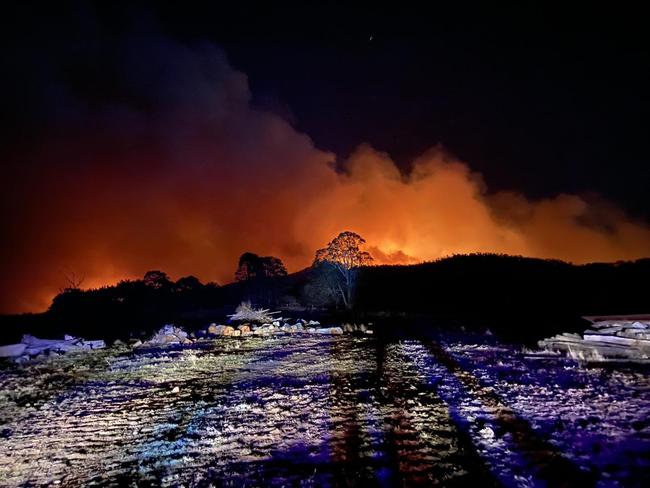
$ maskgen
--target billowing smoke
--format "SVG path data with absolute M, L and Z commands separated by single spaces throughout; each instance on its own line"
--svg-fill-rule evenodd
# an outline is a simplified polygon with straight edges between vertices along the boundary
M 403 177 L 389 158 L 363 144 L 348 161 L 346 174 L 340 176 L 336 186 L 326 193 L 314 197 L 298 218 L 299 227 L 306 228 L 310 222 L 321 221 L 319 228 L 333 235 L 341 225 L 356 229 L 379 251 L 374 254 L 386 262 L 430 260 L 454 253 L 493 252 L 562 259 L 579 263 L 638 258 L 650 254 L 650 228 L 640 222 L 632 222 L 617 208 L 592 196 L 589 200 L 573 195 L 559 195 L 551 199 L 532 201 L 520 194 L 504 192 L 489 194 L 479 175 L 471 172 L 468 166 L 436 147 L 416 160 L 409 176 Z
M 30 127 L 30 137 L 19 137 L 3 157 L 1 198 L 3 239 L 0 312 L 33 311 L 45 309 L 70 272 L 86 277 L 82 287 L 95 287 L 143 275 L 148 269 L 162 269 L 175 278 L 191 273 L 205 281 L 231 282 L 239 254 L 245 251 L 281 257 L 291 272 L 311 264 L 315 251 L 342 230 L 354 230 L 366 238 L 377 261 L 411 263 L 456 253 L 495 252 L 564 259 L 579 262 L 631 259 L 650 255 L 650 229 L 644 223 L 632 221 L 609 203 L 567 194 L 536 202 L 516 193 L 490 194 L 477 173 L 438 147 L 419 157 L 409 175 L 402 174 L 388 156 L 362 143 L 342 167 L 334 168 L 335 155 L 316 148 L 310 138 L 276 115 L 252 108 L 246 75 L 231 68 L 223 52 L 211 44 L 183 45 L 154 33 L 144 35 L 112 39 L 98 63 L 96 46 L 76 47 L 61 63 L 42 62 L 38 77 L 48 77 L 48 93 L 34 93 L 32 104 L 49 104 L 37 127 Z

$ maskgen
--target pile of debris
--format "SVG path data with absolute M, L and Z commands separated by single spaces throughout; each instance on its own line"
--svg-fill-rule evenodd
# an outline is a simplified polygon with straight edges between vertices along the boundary
M 168 345 L 188 345 L 201 340 L 223 337 L 235 338 L 237 337 L 258 336 L 264 337 L 281 335 L 300 334 L 341 335 L 345 333 L 359 333 L 372 334 L 373 332 L 364 325 L 359 326 L 347 324 L 342 327 L 324 327 L 317 321 L 300 319 L 293 321 L 279 317 L 272 321 L 263 323 L 247 322 L 240 321 L 231 325 L 224 325 L 213 323 L 205 328 L 189 334 L 182 329 L 172 324 L 165 325 L 148 340 L 143 343 L 139 341 L 131 345 L 135 347 L 152 347 Z
M 171 324 L 167 324 L 160 329 L 154 336 L 143 344 L 146 346 L 152 346 L 172 344 L 191 344 L 193 341 L 189 337 L 187 332 L 182 329 Z
M 236 337 L 255 336 L 264 336 L 292 334 L 320 334 L 339 335 L 344 333 L 342 327 L 322 327 L 318 321 L 311 320 L 307 321 L 299 318 L 294 324 L 280 317 L 270 322 L 261 324 L 248 322 L 243 322 L 233 326 L 212 324 L 202 331 L 197 332 L 197 337 L 202 338 L 212 338 L 220 336 Z
M 35 337 L 31 335 L 25 334 L 22 338 L 20 343 L 2 346 L 0 346 L 0 358 L 11 358 L 18 361 L 33 359 L 40 356 L 48 356 L 52 354 L 64 354 L 70 352 L 105 348 L 107 344 L 102 340 L 87 340 L 67 335 L 65 335 L 63 340 L 59 339 L 43 339 Z
M 650 316 L 644 315 L 635 316 L 618 316 L 584 317 L 592 323 L 591 327 L 582 334 L 565 333 L 539 341 L 538 345 L 547 351 L 565 353 L 570 357 L 582 362 L 621 362 L 650 363 Z
M 236 309 L 234 314 L 228 316 L 231 321 L 253 322 L 262 324 L 274 321 L 273 315 L 281 313 L 279 312 L 272 312 L 268 309 L 257 309 L 253 308 L 250 302 L 242 302 Z
M 234 314 L 228 316 L 235 326 L 228 326 L 212 324 L 208 329 L 199 333 L 201 337 L 228 336 L 236 337 L 250 335 L 265 336 L 297 333 L 339 335 L 344 333 L 352 333 L 373 334 L 372 330 L 363 324 L 358 325 L 345 324 L 341 327 L 322 327 L 319 321 L 302 319 L 292 320 L 276 316 L 282 312 L 273 312 L 268 309 L 255 309 L 250 302 L 242 302 L 237 308 Z

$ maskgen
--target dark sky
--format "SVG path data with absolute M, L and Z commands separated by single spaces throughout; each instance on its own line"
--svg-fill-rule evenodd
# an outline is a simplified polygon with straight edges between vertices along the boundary
M 34 63 L 35 59 L 12 50 L 13 44 L 55 44 L 62 35 L 80 38 L 98 28 L 114 34 L 134 26 L 146 30 L 149 23 L 158 24 L 167 35 L 182 41 L 211 40 L 224 48 L 233 66 L 248 75 L 254 104 L 289 119 L 295 127 L 311 136 L 317 146 L 345 158 L 362 140 L 388 153 L 403 166 L 432 145 L 440 144 L 482 173 L 491 189 L 515 189 L 535 198 L 563 192 L 577 193 L 596 192 L 622 205 L 630 214 L 650 219 L 650 167 L 647 148 L 650 74 L 648 53 L 649 35 L 641 10 L 609 3 L 605 7 L 589 2 L 547 7 L 547 2 L 502 2 L 478 7 L 470 2 L 435 2 L 426 10 L 414 3 L 353 7 L 326 2 L 319 6 L 279 6 L 274 2 L 200 2 L 156 2 L 125 3 L 121 2 L 40 5 L 8 7 L 5 51 L 16 63 Z
M 571 10 L 522 1 L 476 6 L 469 2 L 432 3 L 425 10 L 418 2 L 355 7 L 323 1 L 319 5 L 281 6 L 275 2 L 24 2 L 2 6 L 0 174 L 0 266 L 6 279 L 0 285 L 0 312 L 44 309 L 70 272 L 87 277 L 85 286 L 97 287 L 159 268 L 176 278 L 189 274 L 223 283 L 231 280 L 240 253 L 247 251 L 281 257 L 291 272 L 311 264 L 315 251 L 342 230 L 353 230 L 365 236 L 378 263 L 417 262 L 456 253 L 497 252 L 587 262 L 650 257 L 650 175 L 647 147 L 650 84 L 648 31 L 642 11 L 617 5 L 571 2 Z
M 256 102 L 290 116 L 297 127 L 311 136 L 317 145 L 345 157 L 360 141 L 368 141 L 404 165 L 433 144 L 442 144 L 485 176 L 490 189 L 516 189 L 536 198 L 562 192 L 578 193 L 594 191 L 622 204 L 630 212 L 650 219 L 650 162 L 647 149 L 650 75 L 650 34 L 641 11 L 609 3 L 601 7 L 595 2 L 563 2 L 559 8 L 542 7 L 548 2 L 490 2 L 479 9 L 470 2 L 434 2 L 426 9 L 410 4 L 351 8 L 330 6 L 287 8 L 244 6 L 227 11 L 215 6 L 183 10 L 175 7 L 156 9 L 162 24 L 174 35 L 191 38 L 210 37 L 225 47 L 234 66 L 248 74 Z

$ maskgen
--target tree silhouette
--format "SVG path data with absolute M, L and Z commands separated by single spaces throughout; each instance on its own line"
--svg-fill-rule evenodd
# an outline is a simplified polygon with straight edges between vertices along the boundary
M 356 268 L 367 265 L 372 263 L 373 259 L 370 254 L 362 249 L 366 241 L 362 237 L 355 233 L 350 231 L 344 231 L 328 243 L 327 247 L 320 249 L 316 252 L 314 264 L 329 263 L 337 272 L 338 278 L 335 282 L 334 286 L 338 291 L 346 308 L 352 308 L 353 294 L 356 276 Z
M 239 260 L 238 267 L 235 273 L 235 281 L 243 281 L 261 278 L 267 278 L 287 275 L 287 271 L 283 263 L 279 258 L 271 256 L 260 256 L 250 252 L 243 253 Z
M 74 271 L 70 271 L 65 273 L 64 275 L 67 286 L 66 286 L 58 291 L 62 292 L 66 292 L 80 290 L 81 286 L 85 279 L 85 275 L 77 276 Z
M 286 276 L 287 272 L 286 268 L 281 259 L 271 256 L 264 257 L 260 257 L 264 277 L 271 277 Z
M 199 289 L 203 286 L 199 279 L 194 276 L 190 275 L 189 276 L 181 277 L 175 284 L 175 289 L 178 291 L 189 291 Z
M 172 282 L 171 281 L 166 273 L 158 270 L 153 270 L 145 273 L 143 280 L 145 284 L 149 287 L 156 289 L 166 288 L 170 286 Z

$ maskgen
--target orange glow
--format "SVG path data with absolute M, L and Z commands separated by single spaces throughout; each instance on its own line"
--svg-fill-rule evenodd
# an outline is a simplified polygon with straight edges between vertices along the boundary
M 315 251 L 344 229 L 355 231 L 366 239 L 378 263 L 411 263 L 456 253 L 493 252 L 568 260 L 579 263 L 639 258 L 650 255 L 650 229 L 646 223 L 632 221 L 621 210 L 604 202 L 589 202 L 574 194 L 534 202 L 517 193 L 488 193 L 480 175 L 440 149 L 433 149 L 415 160 L 412 173 L 404 178 L 389 157 L 364 144 L 348 159 L 343 174 L 332 170 L 333 155 L 316 148 L 310 139 L 276 116 L 250 108 L 246 77 L 228 67 L 217 93 L 200 107 L 176 106 L 164 113 L 165 126 L 133 116 L 132 127 L 116 127 L 100 118 L 92 129 L 69 126 L 37 145 L 18 149 L 3 170 L 3 225 L 2 280 L 0 312 L 42 311 L 65 282 L 66 269 L 87 277 L 83 287 L 98 287 L 125 278 L 140 278 L 149 269 L 162 269 L 175 279 L 192 273 L 203 281 L 231 282 L 240 253 L 247 251 L 280 257 L 292 272 L 311 264 Z

